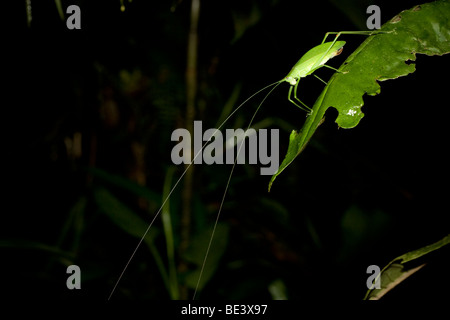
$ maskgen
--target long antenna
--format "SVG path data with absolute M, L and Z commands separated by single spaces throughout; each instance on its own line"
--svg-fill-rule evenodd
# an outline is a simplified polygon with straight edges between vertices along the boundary
M 155 221 L 161 213 L 162 209 L 186 173 L 192 165 L 197 157 L 201 154 L 203 150 L 208 143 L 217 133 L 223 126 L 242 106 L 252 98 L 261 92 L 272 86 L 276 85 L 269 93 L 269 94 L 283 81 L 280 80 L 269 85 L 259 90 L 252 95 L 248 98 L 235 109 L 222 123 L 214 132 L 208 141 L 204 143 L 201 149 L 200 149 L 175 183 L 171 190 L 163 201 L 161 206 L 154 216 L 146 230 L 135 248 L 123 269 L 116 282 L 108 298 L 108 302 L 110 300 L 129 265 Z M 263 101 L 267 98 L 267 94 Z M 259 109 L 262 103 L 261 103 L 257 110 Z M 255 115 L 254 115 L 251 121 L 252 122 Z M 227 183 L 227 188 L 225 191 L 229 188 Z M 217 222 L 214 228 L 215 229 Z M 209 246 L 208 251 L 209 253 Z M 203 272 L 203 266 L 202 269 Z
M 257 113 L 264 102 L 267 98 L 272 92 L 282 81 L 279 81 L 271 85 L 276 84 L 267 94 L 261 102 L 254 113 L 251 119 L 245 132 L 244 133 L 244 137 L 240 143 L 236 157 L 228 178 L 228 179 L 218 211 L 214 225 L 208 245 L 207 249 L 202 265 L 199 276 L 193 296 L 192 300 L 195 300 L 196 296 L 203 273 L 204 269 L 210 250 L 211 246 L 214 236 L 218 223 L 222 210 L 222 209 L 226 196 L 231 180 L 240 152 L 245 141 L 245 136 L 247 132 L 250 128 L 252 124 Z

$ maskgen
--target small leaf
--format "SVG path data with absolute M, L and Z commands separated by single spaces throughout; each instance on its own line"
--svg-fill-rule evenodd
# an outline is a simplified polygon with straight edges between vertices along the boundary
M 288 300 L 287 294 L 286 291 L 287 291 L 286 287 L 284 283 L 281 279 L 277 279 L 270 284 L 268 288 L 273 300 Z
M 446 245 L 450 244 L 450 234 L 437 242 L 407 253 L 400 256 L 391 261 L 388 265 L 384 267 L 379 276 L 380 278 L 380 289 L 370 289 L 368 290 L 364 299 L 375 300 L 379 299 L 395 287 L 400 283 L 423 267 L 426 264 L 422 264 L 417 267 L 411 269 L 405 268 L 405 264 L 409 262 L 417 259 L 429 253 L 439 249 Z
M 393 263 L 382 273 L 380 281 L 380 289 L 373 289 L 367 298 L 370 300 L 378 300 L 388 292 L 410 276 L 426 265 L 424 264 L 420 265 L 417 267 L 410 269 L 405 269 L 402 264 Z

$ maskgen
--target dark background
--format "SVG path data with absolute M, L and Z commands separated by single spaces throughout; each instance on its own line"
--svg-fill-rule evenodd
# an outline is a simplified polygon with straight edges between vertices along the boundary
M 139 240 L 119 227 L 102 209 L 107 205 L 94 196 L 96 190 L 105 189 L 147 223 L 160 205 L 165 174 L 170 165 L 171 131 L 184 126 L 186 98 L 186 52 L 189 26 L 190 2 L 132 0 L 121 13 L 119 1 L 62 1 L 64 11 L 72 3 L 81 6 L 81 30 L 68 30 L 53 1 L 33 2 L 31 23 L 28 27 L 24 0 L 9 12 L 11 24 L 3 39 L 2 103 L 3 107 L 3 195 L 0 232 L 2 259 L 1 290 L 11 298 L 40 298 L 106 300 L 126 262 Z M 200 299 L 273 299 L 267 287 L 276 280 L 288 299 L 360 301 L 366 292 L 367 266 L 374 264 L 383 267 L 396 256 L 434 242 L 449 233 L 448 214 L 448 57 L 417 56 L 417 72 L 402 78 L 381 83 L 381 95 L 365 98 L 364 117 L 356 129 L 338 129 L 334 121 L 338 113 L 331 107 L 307 149 L 278 178 L 268 194 L 269 176 L 259 176 L 259 166 L 237 166 L 220 220 L 227 228 L 226 249 L 205 288 L 196 297 Z M 321 42 L 326 31 L 365 30 L 367 2 L 361 1 L 201 1 L 199 25 L 197 119 L 203 121 L 203 129 L 217 127 L 217 119 L 235 87 L 242 85 L 236 105 L 264 86 L 284 77 L 303 53 Z M 191 240 L 207 233 L 213 225 L 231 165 L 195 167 L 192 203 Z M 112 299 L 142 300 L 170 298 L 148 247 L 142 244 Z M 447 250 L 430 256 L 428 265 L 391 293 L 385 299 L 439 296 L 449 284 Z M 285 155 L 290 129 L 300 129 L 306 114 L 287 102 L 288 85 L 280 85 L 266 101 L 255 121 L 269 120 L 272 128 L 280 128 L 280 158 Z M 299 88 L 301 99 L 312 106 L 324 85 L 311 76 L 303 80 Z M 195 267 L 186 256 L 176 256 L 182 298 L 190 298 L 193 292 L 184 279 Z M 407 1 L 373 2 L 381 7 L 382 23 L 419 2 Z M 182 231 L 180 188 L 173 194 L 171 211 L 176 248 Z M 81 267 L 82 289 L 74 292 L 66 289 L 66 267 L 72 263 Z M 245 127 L 262 96 L 256 97 L 225 128 Z M 349 35 L 343 54 L 329 63 L 337 68 L 365 37 Z M 156 247 L 167 265 L 163 227 L 159 218 L 154 225 Z M 204 253 L 206 241 L 190 242 L 190 252 Z M 146 200 L 129 185 L 133 182 L 149 192 Z M 317 71 L 326 81 L 331 75 L 330 69 Z M 183 172 L 179 166 L 175 179 Z M 82 152 L 71 147 L 75 143 Z

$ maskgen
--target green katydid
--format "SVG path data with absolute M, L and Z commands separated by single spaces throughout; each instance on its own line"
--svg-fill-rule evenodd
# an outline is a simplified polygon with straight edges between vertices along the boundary
M 290 85 L 288 96 L 288 100 L 301 109 L 311 112 L 310 108 L 298 98 L 297 91 L 299 80 L 311 74 L 316 70 L 324 66 L 337 71 L 337 70 L 325 64 L 330 59 L 338 55 L 342 52 L 345 41 L 335 41 L 333 42 L 325 42 L 311 49 L 304 55 L 301 58 L 294 66 L 285 78 L 280 81 L 287 81 Z M 291 97 L 292 95 L 292 91 L 294 91 L 294 98 L 304 106 L 308 110 L 306 110 L 295 102 Z M 326 84 L 326 83 L 316 75 L 313 75 L 318 79 Z
M 325 64 L 329 60 L 342 52 L 345 41 L 336 41 L 341 34 L 348 34 L 371 35 L 381 33 L 380 31 L 343 31 L 339 32 L 327 32 L 321 44 L 311 49 L 303 55 L 284 78 L 265 87 L 257 91 L 243 102 L 233 111 L 229 114 L 226 118 L 217 128 L 211 136 L 209 141 L 205 142 L 175 183 L 172 188 L 163 201 L 161 206 L 154 216 L 130 257 L 118 278 L 109 296 L 108 301 L 112 296 L 116 288 L 141 244 L 165 205 L 180 182 L 195 160 L 203 151 L 206 146 L 232 116 L 245 104 L 256 95 L 273 86 L 260 103 L 253 115 L 246 130 L 249 130 L 257 113 L 264 102 L 274 89 L 283 82 L 288 82 L 290 86 L 288 94 L 288 100 L 299 108 L 311 114 L 314 111 L 310 108 L 297 97 L 297 90 L 300 79 L 312 74 L 321 81 L 326 84 L 327 83 L 312 73 L 322 67 L 326 67 L 338 72 L 340 71 L 332 67 Z M 195 299 L 214 236 L 228 189 L 244 140 L 242 139 L 231 170 L 218 211 L 210 239 L 197 282 L 193 297 Z M 324 42 L 330 34 L 336 35 L 334 40 L 329 42 Z
M 327 61 L 341 53 L 346 42 L 337 40 L 341 34 L 351 34 L 370 35 L 378 33 L 380 31 L 343 31 L 339 32 L 330 32 L 326 33 L 322 43 L 306 52 L 293 67 L 286 77 L 275 83 L 277 85 L 283 82 L 287 82 L 291 85 L 288 94 L 288 100 L 299 108 L 308 112 L 312 112 L 312 110 L 297 97 L 297 90 L 300 79 L 312 74 L 318 79 L 326 85 L 327 83 L 314 74 L 313 73 L 318 69 L 322 67 L 326 67 L 335 71 L 339 72 L 338 70 L 330 66 L 326 65 Z M 334 40 L 330 42 L 325 42 L 329 35 L 333 34 L 337 35 Z M 292 90 L 294 93 L 293 98 L 303 105 L 303 108 L 291 98 L 292 94 Z

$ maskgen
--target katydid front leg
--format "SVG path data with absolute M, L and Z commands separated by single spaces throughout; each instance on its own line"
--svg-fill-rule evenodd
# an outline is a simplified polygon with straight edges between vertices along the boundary
M 288 100 L 296 106 L 302 110 L 308 112 L 306 113 L 310 114 L 312 110 L 304 103 L 297 97 L 297 89 L 299 82 L 298 80 L 295 84 L 290 86 L 288 94 Z M 291 97 L 293 87 L 294 89 L 294 93 L 293 97 L 305 107 L 303 107 L 301 106 L 294 101 Z

